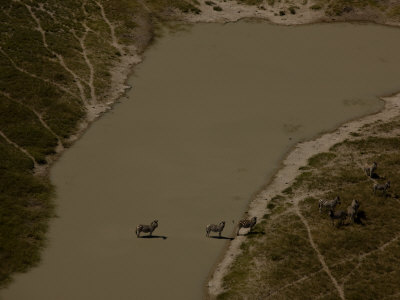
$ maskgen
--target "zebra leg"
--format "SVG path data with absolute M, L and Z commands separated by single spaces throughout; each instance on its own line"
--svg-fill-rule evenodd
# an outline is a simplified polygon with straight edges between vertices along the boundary
M 253 226 L 251 226 L 248 232 L 248 234 L 252 232 Z
M 221 231 L 219 231 L 219 237 L 221 237 Z

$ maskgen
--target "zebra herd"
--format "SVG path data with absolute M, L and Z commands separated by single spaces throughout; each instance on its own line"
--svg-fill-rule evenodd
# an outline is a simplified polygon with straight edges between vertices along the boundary
M 329 209 L 329 216 L 332 221 L 332 225 L 334 226 L 334 220 L 339 220 L 339 225 L 342 225 L 345 220 L 349 218 L 349 222 L 354 223 L 354 219 L 357 218 L 358 212 L 360 205 L 359 201 L 354 199 L 353 200 L 350 206 L 348 206 L 346 211 L 342 210 L 335 210 L 337 206 L 341 204 L 340 197 L 336 196 L 334 200 L 328 200 L 320 199 L 318 204 L 320 213 L 325 209 Z M 387 191 L 390 187 L 390 181 L 388 181 L 384 184 L 380 184 L 375 182 L 373 185 L 373 190 L 374 196 L 377 191 L 382 191 L 384 196 L 386 196 Z M 374 178 L 377 167 L 377 163 L 375 161 L 371 166 L 365 167 L 364 170 L 367 176 L 372 179 Z
M 375 193 L 376 195 L 376 191 L 383 191 L 383 194 L 387 195 L 386 194 L 387 191 L 390 187 L 390 181 L 388 181 L 384 184 L 375 183 L 373 186 L 374 195 Z M 364 168 L 364 170 L 366 173 L 366 175 L 372 179 L 374 178 L 375 172 L 377 168 L 377 164 L 375 161 L 371 166 Z
M 154 220 L 150 225 L 143 225 L 141 224 L 136 227 L 136 231 L 135 232 L 137 237 L 140 237 L 141 232 L 148 233 L 150 237 L 154 231 L 158 226 L 158 220 Z M 254 217 L 250 219 L 243 219 L 239 221 L 238 226 L 237 235 L 239 235 L 239 232 L 241 228 L 249 228 L 249 233 L 257 223 L 257 217 Z M 221 234 L 225 226 L 225 221 L 221 221 L 218 225 L 214 224 L 208 224 L 206 227 L 206 236 L 209 237 L 211 232 L 217 232 L 221 238 Z
M 334 220 L 339 220 L 339 225 L 342 225 L 345 220 L 349 218 L 349 223 L 354 223 L 354 220 L 357 218 L 360 205 L 359 201 L 355 199 L 352 201 L 351 205 L 347 207 L 347 210 L 336 210 L 336 206 L 341 205 L 340 197 L 336 196 L 333 200 L 327 200 L 321 199 L 318 203 L 319 211 L 321 214 L 323 210 L 328 210 L 332 225 L 334 225 Z M 138 225 L 136 228 L 136 234 L 138 238 L 142 232 L 147 234 L 148 232 L 150 237 L 154 231 L 158 226 L 158 220 L 154 220 L 150 225 Z M 243 228 L 249 228 L 249 233 L 257 223 L 257 218 L 254 217 L 250 219 L 243 219 L 239 221 L 236 235 L 239 235 L 239 231 Z M 215 232 L 218 233 L 218 237 L 221 237 L 221 234 L 225 226 L 225 221 L 222 221 L 218 224 L 208 224 L 206 227 L 206 237 L 209 237 L 211 232 Z M 390 186 L 390 181 L 387 181 L 385 184 L 373 183 L 373 192 L 375 195 L 377 191 L 382 191 L 385 196 Z M 375 161 L 371 166 L 365 167 L 364 170 L 367 176 L 372 179 L 374 178 L 377 168 L 377 164 Z
M 333 200 L 320 200 L 319 203 L 319 208 L 321 213 L 323 207 L 324 208 L 329 208 L 329 217 L 330 217 L 332 221 L 332 225 L 334 226 L 334 219 L 338 219 L 340 223 L 339 222 L 340 226 L 348 217 L 350 224 L 350 222 L 354 223 L 354 219 L 357 218 L 358 210 L 360 206 L 359 202 L 357 200 L 353 199 L 351 205 L 347 207 L 347 211 L 341 210 L 335 211 L 336 206 L 340 204 L 340 197 L 338 196 Z

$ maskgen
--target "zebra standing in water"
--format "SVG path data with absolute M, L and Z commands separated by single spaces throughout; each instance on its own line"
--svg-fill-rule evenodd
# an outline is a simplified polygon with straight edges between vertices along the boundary
M 206 228 L 206 236 L 209 237 L 210 232 L 217 232 L 219 233 L 219 237 L 221 237 L 221 233 L 223 230 L 225 225 L 225 221 L 222 221 L 218 224 L 220 225 L 211 224 L 207 225 Z
M 377 163 L 375 161 L 371 166 L 364 168 L 364 169 L 366 173 L 366 175 L 372 178 L 375 171 L 376 171 L 377 167 Z
M 337 195 L 336 198 L 333 200 L 328 200 L 320 199 L 319 202 L 319 211 L 321 214 L 323 207 L 331 209 L 329 210 L 334 210 L 337 205 L 340 204 L 341 204 L 339 195 L 338 197 Z
M 387 191 L 390 187 L 390 181 L 388 181 L 384 184 L 380 184 L 376 183 L 373 185 L 373 189 L 374 193 L 375 194 L 377 190 L 379 190 L 383 191 L 383 193 L 385 196 Z
M 154 220 L 150 225 L 141 225 L 141 224 L 136 227 L 136 233 L 137 237 L 140 237 L 140 232 L 149 233 L 149 236 L 152 236 L 153 231 L 158 227 L 158 220 Z
M 257 217 L 254 217 L 249 220 L 248 219 L 244 219 L 240 221 L 239 220 L 237 235 L 239 235 L 239 232 L 241 228 L 250 228 L 249 232 L 251 232 L 252 228 L 256 225 L 257 219 Z

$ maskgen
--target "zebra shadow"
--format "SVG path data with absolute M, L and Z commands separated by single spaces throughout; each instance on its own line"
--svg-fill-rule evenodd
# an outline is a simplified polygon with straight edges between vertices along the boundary
M 365 226 L 365 225 L 363 221 L 364 220 L 368 219 L 367 218 L 366 214 L 364 210 L 359 210 L 356 217 L 354 219 L 354 223 Z
M 385 178 L 383 175 L 382 177 L 378 174 L 377 173 L 373 173 L 371 176 L 372 179 L 385 179 Z
M 235 239 L 234 238 L 222 236 L 209 236 L 210 238 L 217 239 L 231 240 Z
M 167 236 L 151 235 L 152 236 L 148 235 L 144 235 L 146 236 L 141 236 L 138 238 L 149 239 L 160 238 L 164 240 L 167 239 Z

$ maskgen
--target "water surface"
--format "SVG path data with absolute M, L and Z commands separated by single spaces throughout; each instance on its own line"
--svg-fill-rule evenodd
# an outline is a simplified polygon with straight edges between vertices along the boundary
M 82 139 L 66 152 L 52 170 L 51 177 L 57 188 L 57 218 L 52 222 L 49 236 L 50 246 L 44 251 L 42 264 L 28 273 L 17 276 L 15 282 L 1 294 L 4 300 L 171 299 L 201 299 L 205 279 L 227 241 L 205 238 L 205 226 L 211 222 L 227 221 L 225 236 L 229 236 L 233 229 L 232 221 L 241 217 L 253 195 L 273 174 L 286 151 L 299 140 L 310 138 L 347 120 L 376 111 L 383 105 L 375 96 L 392 93 L 400 88 L 400 31 L 389 27 L 347 24 L 282 27 L 259 23 L 239 23 L 226 25 L 210 24 L 193 26 L 190 30 L 165 36 L 147 52 L 145 62 L 139 66 L 129 80 L 133 87 L 124 100 L 91 127 Z M 165 238 L 136 239 L 133 228 L 139 223 L 149 224 L 154 218 L 160 221 L 155 234 Z

